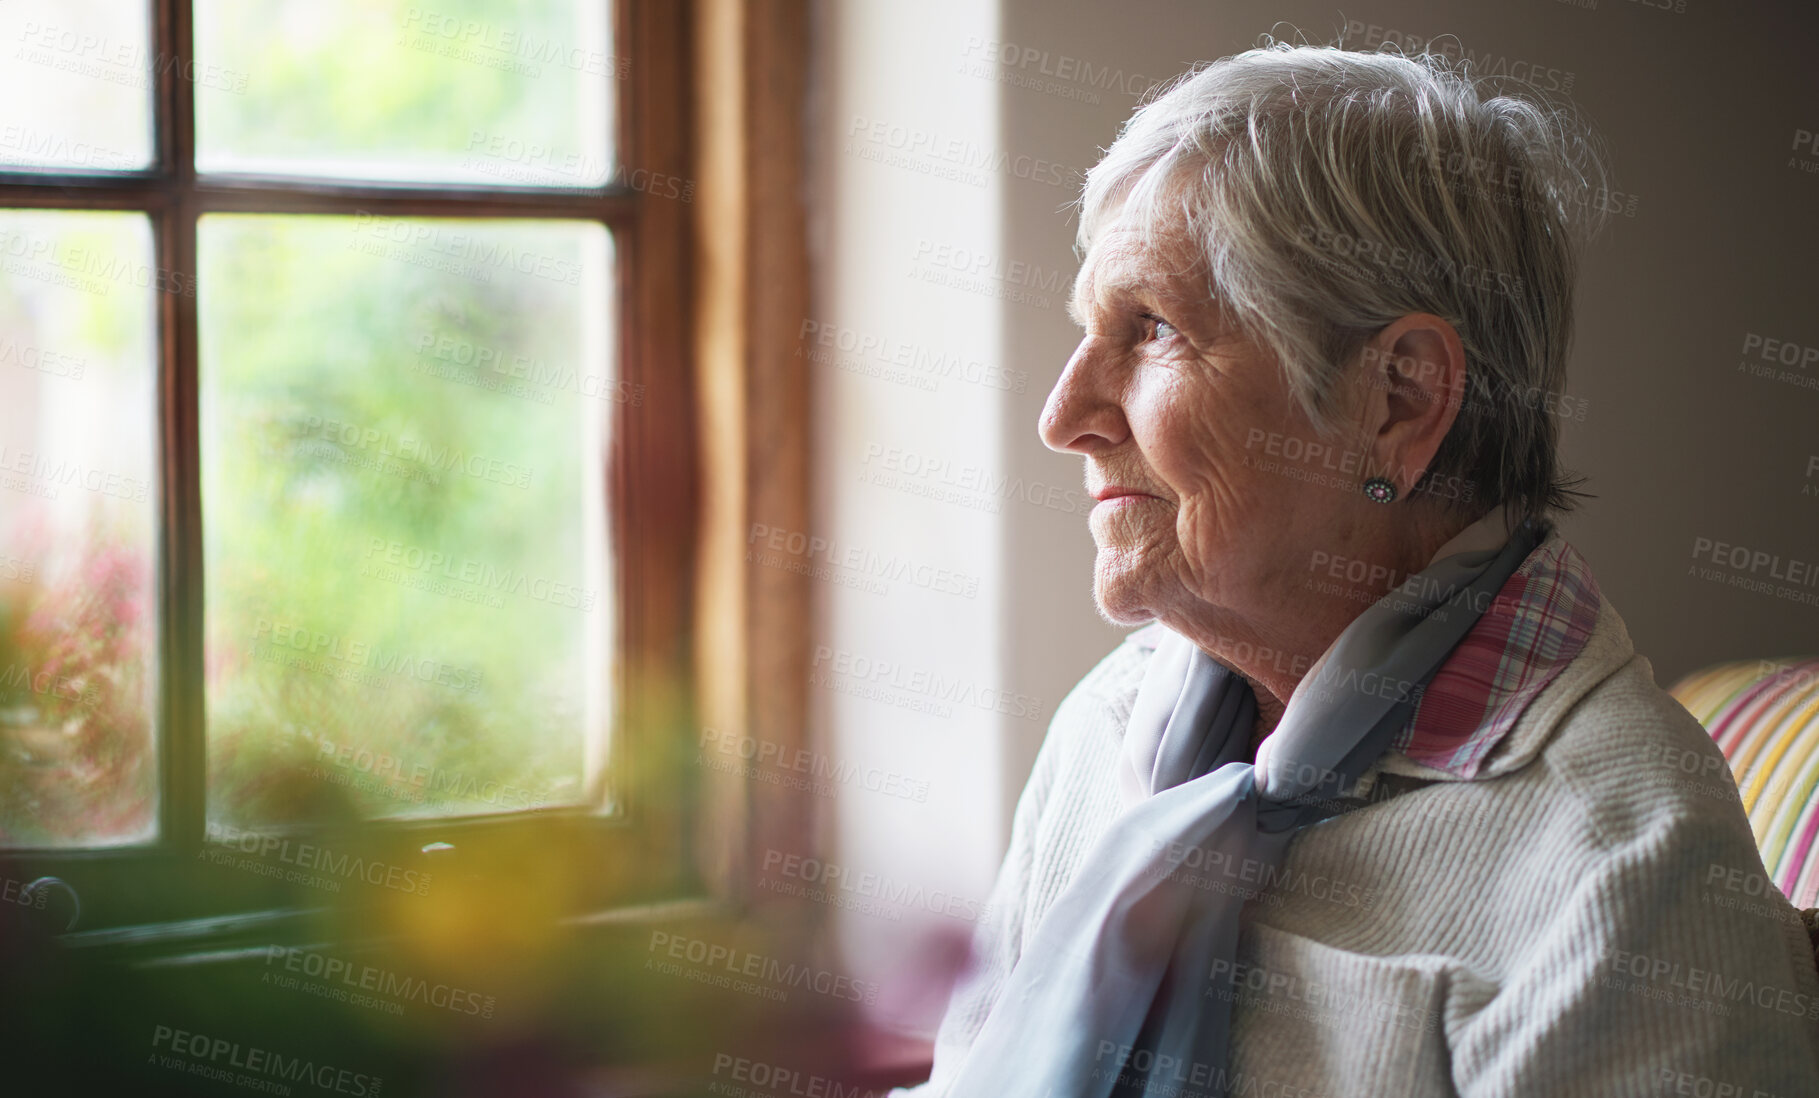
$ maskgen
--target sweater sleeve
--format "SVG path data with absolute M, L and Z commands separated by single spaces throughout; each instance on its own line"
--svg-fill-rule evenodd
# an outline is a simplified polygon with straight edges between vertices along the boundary
M 1480 1009 L 1458 1021 L 1461 1004 L 1448 1004 L 1454 1081 L 1461 1098 L 1513 1095 L 1588 1096 L 1675 1094 L 1761 1096 L 1819 1094 L 1815 1047 L 1819 1014 L 1819 978 L 1806 958 L 1799 916 L 1768 880 L 1747 828 L 1715 811 L 1693 809 L 1663 819 L 1579 873 L 1563 865 L 1539 887 L 1558 891 L 1558 908 Z
M 981 917 L 974 931 L 969 965 L 953 989 L 935 1040 L 931 1078 L 920 1086 L 892 1090 L 887 1098 L 943 1098 L 1000 994 L 1004 984 L 1020 956 L 1025 933 L 1025 914 L 1031 886 L 1037 830 L 1058 763 L 1061 737 L 1052 730 L 1044 742 L 1014 812 L 1010 843 Z

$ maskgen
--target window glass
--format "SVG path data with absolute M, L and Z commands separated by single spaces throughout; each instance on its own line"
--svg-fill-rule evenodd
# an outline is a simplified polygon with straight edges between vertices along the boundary
M 185 290 L 153 268 L 151 231 L 139 213 L 0 210 L 0 845 L 35 847 L 115 845 L 151 838 L 158 816 L 155 748 L 156 644 L 155 296 L 161 290 Z
M 7 0 L 0 4 L 0 165 L 12 170 L 98 171 L 144 169 L 152 162 L 152 91 L 157 70 L 173 67 L 171 60 L 154 57 L 150 38 L 149 3 L 124 0 Z
M 598 187 L 611 176 L 611 112 L 624 62 L 613 56 L 608 5 L 580 0 L 199 0 L 195 5 L 195 51 L 201 72 L 227 74 L 196 86 L 198 171 L 330 177 L 395 182 L 447 182 L 517 186 Z
M 604 764 L 611 701 L 613 618 L 604 471 L 615 408 L 638 397 L 617 381 L 610 355 L 610 242 L 604 226 L 583 222 L 213 214 L 202 219 L 199 238 L 201 451 L 203 472 L 210 820 L 236 828 L 302 822 L 345 811 L 368 817 L 499 812 L 580 802 Z

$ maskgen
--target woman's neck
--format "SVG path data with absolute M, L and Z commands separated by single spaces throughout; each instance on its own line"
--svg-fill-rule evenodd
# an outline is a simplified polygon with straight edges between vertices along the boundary
M 1411 522 L 1384 533 L 1380 546 L 1354 550 L 1359 560 L 1382 564 L 1366 583 L 1329 593 L 1306 583 L 1280 592 L 1281 598 L 1269 600 L 1274 610 L 1269 620 L 1237 620 L 1187 613 L 1160 616 L 1170 628 L 1194 642 L 1201 650 L 1236 671 L 1251 685 L 1258 711 L 1251 738 L 1251 755 L 1276 729 L 1299 682 L 1359 613 L 1409 576 L 1427 566 L 1441 547 L 1474 521 L 1422 508 L 1414 511 Z
M 1251 738 L 1249 749 L 1250 761 L 1254 761 L 1261 744 L 1277 727 L 1285 711 L 1285 703 L 1259 684 L 1253 681 L 1251 685 L 1256 701 L 1258 711 Z

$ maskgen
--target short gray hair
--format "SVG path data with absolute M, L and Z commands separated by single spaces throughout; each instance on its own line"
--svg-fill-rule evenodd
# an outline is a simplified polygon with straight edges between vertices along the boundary
M 1277 356 L 1300 405 L 1323 434 L 1334 431 L 1338 385 L 1372 333 L 1410 312 L 1431 312 L 1451 322 L 1464 344 L 1468 377 L 1464 406 L 1415 492 L 1478 513 L 1502 505 L 1517 519 L 1573 507 L 1576 481 L 1557 464 L 1558 399 L 1565 381 L 1579 255 L 1608 212 L 1607 165 L 1600 141 L 1569 105 L 1502 89 L 1443 56 L 1272 44 L 1201 66 L 1150 93 L 1085 180 L 1078 235 L 1081 255 L 1113 221 L 1144 235 L 1181 216 L 1205 270 L 1211 299 L 1230 311 L 1240 328 Z M 1436 491 L 1440 478 L 1471 487 L 1466 493 Z

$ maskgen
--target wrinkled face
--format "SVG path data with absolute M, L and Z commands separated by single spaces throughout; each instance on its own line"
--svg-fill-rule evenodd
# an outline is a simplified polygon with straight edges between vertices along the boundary
M 1047 446 L 1084 456 L 1086 488 L 1098 501 L 1088 522 L 1097 546 L 1095 597 L 1102 615 L 1116 624 L 1136 625 L 1157 617 L 1172 625 L 1184 620 L 1238 640 L 1266 639 L 1286 606 L 1304 600 L 1313 549 L 1344 544 L 1350 516 L 1346 491 L 1363 478 L 1337 456 L 1312 463 L 1282 457 L 1313 440 L 1342 456 L 1348 448 L 1336 439 L 1321 439 L 1295 402 L 1273 355 L 1239 333 L 1210 298 L 1204 276 L 1196 273 L 1184 235 L 1170 232 L 1146 247 L 1136 234 L 1114 228 L 1097 239 L 1076 283 L 1070 310 L 1086 332 L 1049 397 L 1040 426 Z

